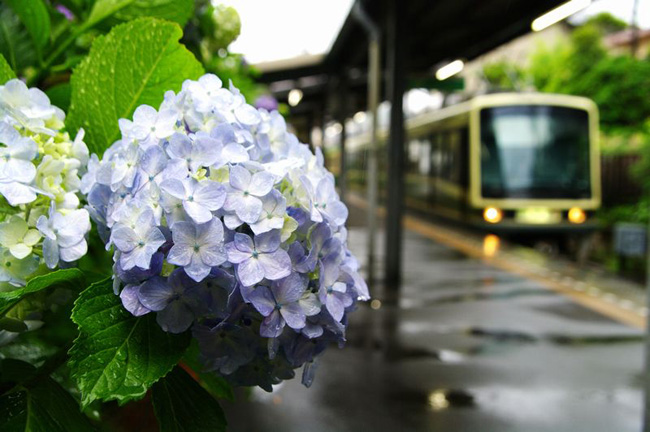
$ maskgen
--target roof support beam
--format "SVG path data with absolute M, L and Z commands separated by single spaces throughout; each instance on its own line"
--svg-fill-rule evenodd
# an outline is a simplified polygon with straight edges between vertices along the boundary
M 404 125 L 403 98 L 406 82 L 406 57 L 407 43 L 405 31 L 405 12 L 406 2 L 399 0 L 388 0 L 388 18 L 386 39 L 387 49 L 387 96 L 391 103 L 390 120 L 390 132 L 388 146 L 387 206 L 385 256 L 385 286 L 386 302 L 398 302 L 402 273 L 402 220 L 404 204 L 404 142 L 405 136 Z

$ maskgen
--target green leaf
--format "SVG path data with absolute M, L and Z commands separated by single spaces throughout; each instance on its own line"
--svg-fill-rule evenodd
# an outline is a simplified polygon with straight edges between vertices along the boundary
M 0 292 L 0 316 L 7 312 L 11 307 L 26 295 L 54 286 L 59 286 L 63 284 L 82 283 L 84 279 L 84 274 L 81 270 L 74 268 L 57 270 L 34 278 L 28 281 L 25 287 L 11 291 L 5 292 Z
M 80 413 L 78 403 L 57 383 L 49 377 L 39 380 L 36 384 L 25 387 L 21 386 L 12 391 L 0 396 L 0 429 L 4 432 L 82 432 L 94 430 L 84 415 Z
M 14 72 L 11 68 L 2 54 L 0 54 L 0 85 L 1 85 L 12 79 L 17 78 Z
M 23 321 L 4 316 L 6 317 L 0 317 L 0 330 L 5 330 L 10 332 L 19 333 L 29 330 L 27 326 Z
M 2 359 L 0 362 L 0 383 L 5 383 L 9 382 L 14 383 L 21 383 L 33 377 L 36 373 L 37 369 L 31 364 L 21 360 L 13 359 Z
M 42 0 L 7 0 L 8 4 L 19 17 L 29 33 L 38 51 L 41 52 L 47 43 L 50 35 L 50 18 L 46 7 Z
M 4 3 L 0 1 L 0 52 L 5 58 L 13 70 L 19 75 L 26 67 L 36 65 L 36 48 L 32 39 L 16 14 Z
M 69 83 L 62 83 L 49 88 L 45 92 L 49 98 L 51 103 L 65 111 L 67 111 L 69 107 L 70 103 L 71 91 L 71 87 Z
M 169 90 L 179 91 L 184 80 L 198 78 L 203 72 L 202 66 L 186 48 L 178 42 L 182 35 L 181 28 L 176 24 L 149 18 L 142 18 L 115 27 L 108 35 L 96 39 L 87 58 L 76 68 L 71 78 L 72 96 L 67 125 L 70 130 L 77 130 L 82 127 L 86 130 L 85 141 L 91 151 L 101 155 L 120 135 L 118 119 L 131 117 L 135 109 L 142 104 L 158 107 L 164 98 L 164 93 Z
M 181 368 L 177 367 L 152 387 L 152 397 L 155 413 L 158 420 L 161 432 L 222 432 L 226 430 L 227 423 L 223 412 L 216 400 Z
M 213 396 L 219 399 L 234 401 L 234 394 L 231 385 L 221 376 L 214 372 L 203 372 L 204 367 L 199 358 L 200 354 L 198 345 L 195 339 L 193 339 L 183 358 L 183 363 L 187 365 L 198 377 L 200 384 Z
M 113 293 L 111 278 L 106 278 L 83 291 L 75 303 L 71 318 L 79 326 L 80 334 L 70 351 L 70 366 L 74 377 L 82 393 L 82 406 L 86 407 L 95 400 L 116 400 L 121 403 L 143 397 L 150 386 L 169 372 L 182 356 L 190 341 L 189 333 L 176 335 L 164 332 L 156 322 L 154 314 L 150 314 L 140 317 L 134 317 L 123 307 L 119 297 Z
M 110 17 L 122 21 L 128 21 L 142 17 L 150 17 L 163 19 L 177 23 L 183 27 L 192 15 L 194 11 L 194 0 L 97 0 L 94 5 L 88 20 L 89 25 L 94 25 Z

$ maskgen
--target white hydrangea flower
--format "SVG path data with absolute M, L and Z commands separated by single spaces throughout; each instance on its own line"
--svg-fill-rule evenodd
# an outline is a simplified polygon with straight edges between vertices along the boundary
M 0 87 L 0 210 L 0 258 L 4 260 L 5 268 L 0 269 L 0 282 L 7 282 L 13 285 L 21 285 L 43 265 L 53 269 L 61 260 L 70 263 L 82 257 L 87 251 L 86 236 L 90 229 L 89 215 L 86 209 L 80 209 L 80 200 L 77 196 L 89 157 L 89 152 L 83 140 L 84 132 L 80 130 L 73 141 L 67 132 L 62 132 L 65 117 L 63 111 L 51 104 L 47 96 L 40 90 L 27 87 L 21 80 L 13 79 Z

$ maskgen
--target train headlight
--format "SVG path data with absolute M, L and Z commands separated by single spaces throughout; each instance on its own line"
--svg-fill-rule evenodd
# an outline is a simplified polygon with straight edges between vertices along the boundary
M 495 224 L 500 222 L 501 221 L 503 217 L 503 213 L 500 209 L 493 207 L 486 207 L 483 213 L 484 220 L 489 223 Z
M 568 219 L 571 223 L 576 224 L 581 224 L 585 222 L 587 217 L 584 211 L 581 209 L 577 207 L 572 207 L 568 212 Z

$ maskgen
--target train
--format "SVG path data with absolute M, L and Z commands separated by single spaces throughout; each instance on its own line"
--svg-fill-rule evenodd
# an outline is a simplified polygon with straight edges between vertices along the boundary
M 598 224 L 595 214 L 601 203 L 600 162 L 598 112 L 596 104 L 589 99 L 570 95 L 531 93 L 498 93 L 478 96 L 465 102 L 422 114 L 406 120 L 406 134 L 405 201 L 408 208 L 419 213 L 445 218 L 492 233 L 541 236 L 587 234 L 594 231 Z M 370 135 L 366 132 L 347 138 L 346 163 L 350 188 L 365 188 L 367 151 Z M 388 131 L 380 128 L 378 135 L 380 160 L 379 191 L 386 191 L 386 147 Z

